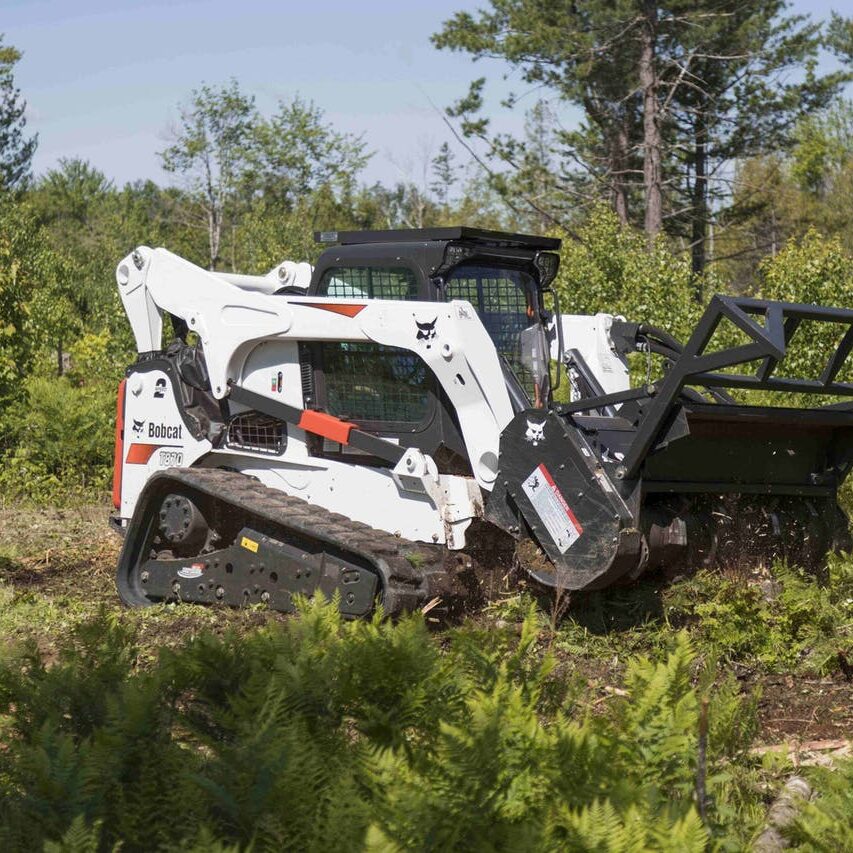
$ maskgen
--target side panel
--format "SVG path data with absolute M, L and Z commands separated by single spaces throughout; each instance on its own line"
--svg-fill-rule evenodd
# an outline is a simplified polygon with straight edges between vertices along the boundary
M 165 371 L 154 369 L 146 371 L 134 371 L 127 377 L 125 386 L 124 433 L 120 482 L 120 499 L 119 514 L 124 520 L 131 517 L 141 490 L 151 475 L 166 468 L 190 466 L 211 449 L 209 440 L 196 438 L 191 434 L 190 426 L 183 416 L 176 400 L 176 389 L 171 378 Z
M 626 390 L 630 387 L 628 363 L 626 359 L 615 351 L 610 340 L 610 327 L 615 319 L 613 315 L 600 313 L 592 316 L 582 315 L 560 315 L 564 352 L 574 350 L 578 351 L 598 381 L 604 393 L 613 393 Z M 551 341 L 551 359 L 557 359 L 557 336 L 553 335 Z

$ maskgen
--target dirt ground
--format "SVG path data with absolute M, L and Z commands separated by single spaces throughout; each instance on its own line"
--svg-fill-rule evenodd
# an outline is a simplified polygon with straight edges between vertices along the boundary
M 288 617 L 255 608 L 244 610 L 173 605 L 161 606 L 131 613 L 123 608 L 116 593 L 113 574 L 122 540 L 107 525 L 109 509 L 106 505 L 83 505 L 60 509 L 0 509 L 0 642 L 34 638 L 49 658 L 55 641 L 77 623 L 105 609 L 135 623 L 142 662 L 153 657 L 160 646 L 176 644 L 202 631 L 246 630 Z M 842 674 L 825 678 L 766 673 L 745 669 L 735 672 L 745 694 L 760 690 L 759 713 L 761 731 L 758 741 L 766 744 L 839 740 L 853 738 L 853 679 Z M 583 654 L 576 659 L 567 651 L 558 651 L 560 667 L 586 678 L 591 691 L 603 699 L 613 692 L 624 667 L 624 657 L 609 652 L 594 660 Z M 494 617 L 487 611 L 474 617 L 479 623 L 504 622 L 497 627 L 510 627 L 504 618 Z

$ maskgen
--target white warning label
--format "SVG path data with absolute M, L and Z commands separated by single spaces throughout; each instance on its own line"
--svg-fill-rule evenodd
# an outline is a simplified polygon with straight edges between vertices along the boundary
M 583 528 L 566 502 L 562 494 L 545 466 L 541 463 L 522 484 L 524 491 L 561 553 L 565 553 L 577 540 L 583 532 Z

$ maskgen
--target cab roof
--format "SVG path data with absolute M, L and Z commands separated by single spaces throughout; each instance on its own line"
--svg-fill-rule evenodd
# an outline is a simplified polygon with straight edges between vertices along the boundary
M 486 247 L 512 248 L 557 251 L 561 245 L 561 240 L 557 238 L 518 234 L 459 226 L 435 228 L 383 230 L 373 231 L 333 231 L 315 232 L 316 242 L 344 245 L 362 245 L 382 243 L 408 243 L 462 241 Z

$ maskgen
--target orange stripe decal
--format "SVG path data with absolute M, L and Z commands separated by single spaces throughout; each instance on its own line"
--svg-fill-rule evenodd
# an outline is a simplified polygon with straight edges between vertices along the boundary
M 298 425 L 302 429 L 341 444 L 349 444 L 349 432 L 354 428 L 354 424 L 346 422 L 326 413 L 310 410 L 303 410 Z
M 127 464 L 147 464 L 154 452 L 163 445 L 158 445 L 134 443 L 129 448 L 126 460 Z
M 363 304 L 319 303 L 298 303 L 314 308 L 328 311 L 352 318 L 361 312 L 367 306 Z

